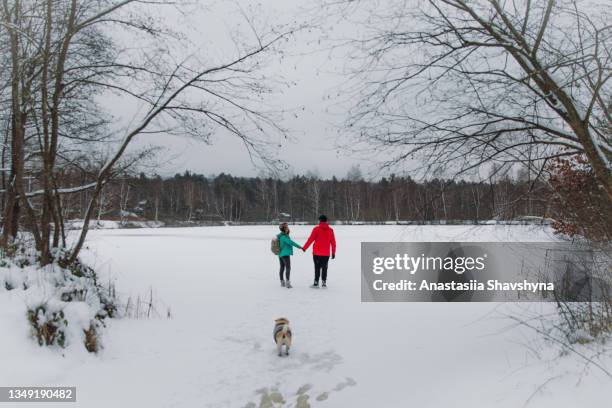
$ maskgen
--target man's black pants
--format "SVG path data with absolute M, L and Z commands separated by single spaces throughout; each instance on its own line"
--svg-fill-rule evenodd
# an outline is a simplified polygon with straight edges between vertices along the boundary
M 325 256 L 313 255 L 314 266 L 315 270 L 315 282 L 319 282 L 320 277 L 325 282 L 327 279 L 327 272 L 328 266 L 329 256 Z

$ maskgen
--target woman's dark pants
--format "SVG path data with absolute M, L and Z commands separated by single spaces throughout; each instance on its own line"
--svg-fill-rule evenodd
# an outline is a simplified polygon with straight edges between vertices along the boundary
M 279 276 L 281 281 L 284 280 L 290 281 L 290 273 L 291 267 L 290 256 L 281 256 L 283 257 L 279 257 L 280 267 Z M 285 272 L 286 278 L 287 279 L 283 279 L 283 272 Z

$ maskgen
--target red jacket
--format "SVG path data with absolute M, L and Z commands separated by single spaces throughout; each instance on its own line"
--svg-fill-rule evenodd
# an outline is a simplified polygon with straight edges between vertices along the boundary
M 330 245 L 331 247 L 331 254 L 336 254 L 336 243 L 333 230 L 327 222 L 321 221 L 318 226 L 314 227 L 309 238 L 303 247 L 306 251 L 314 241 L 313 252 L 314 255 L 323 256 L 330 256 Z

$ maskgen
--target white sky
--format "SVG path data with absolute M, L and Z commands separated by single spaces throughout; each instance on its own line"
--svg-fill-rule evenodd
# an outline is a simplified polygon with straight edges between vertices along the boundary
M 320 30 L 300 32 L 287 46 L 290 56 L 281 63 L 271 63 L 271 75 L 281 75 L 286 80 L 295 82 L 295 86 L 284 90 L 273 102 L 288 109 L 297 108 L 299 113 L 297 118 L 292 114 L 287 115 L 282 125 L 291 130 L 293 137 L 291 141 L 282 143 L 277 154 L 290 165 L 289 173 L 302 174 L 313 170 L 322 177 L 344 176 L 351 165 L 359 164 L 366 175 L 377 167 L 370 162 L 341 153 L 336 144 L 336 126 L 342 123 L 341 108 L 337 106 L 338 100 L 337 86 L 343 82 L 342 70 L 344 62 L 323 49 L 325 42 L 319 43 Z M 239 19 L 236 12 L 238 5 L 245 10 L 255 6 L 260 9 L 260 16 L 269 18 L 271 22 L 298 21 L 312 20 L 312 16 L 302 8 L 309 2 L 296 1 L 269 0 L 261 2 L 246 0 L 235 2 L 227 1 L 203 2 L 207 6 L 197 5 L 187 6 L 188 16 L 182 16 L 166 6 L 160 10 L 169 25 L 186 35 L 191 44 L 186 44 L 185 50 L 177 50 L 177 54 L 192 52 L 199 55 L 212 55 L 222 60 L 224 48 L 233 47 L 229 33 L 235 29 Z M 235 175 L 250 176 L 258 175 L 259 170 L 250 162 L 248 154 L 240 140 L 225 133 L 219 133 L 213 139 L 213 145 L 208 145 L 200 141 L 183 137 L 164 135 L 139 135 L 135 142 L 136 147 L 151 145 L 163 146 L 164 150 L 159 158 L 160 164 L 155 170 L 158 174 L 169 175 L 187 170 L 208 175 L 224 172 Z M 133 103 L 111 98 L 105 102 L 119 123 L 126 123 L 132 119 L 136 108 Z M 329 26 L 323 30 L 328 33 L 330 24 L 337 32 L 338 26 L 333 22 L 324 22 Z

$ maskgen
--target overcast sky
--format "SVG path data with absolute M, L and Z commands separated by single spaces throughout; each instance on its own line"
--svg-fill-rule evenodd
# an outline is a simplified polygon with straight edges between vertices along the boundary
M 289 57 L 284 59 L 282 63 L 271 63 L 270 74 L 282 76 L 285 80 L 296 83 L 292 87 L 285 89 L 274 98 L 274 103 L 288 109 L 296 108 L 299 115 L 287 114 L 282 125 L 291 130 L 292 138 L 288 141 L 278 140 L 278 155 L 290 165 L 289 173 L 302 174 L 313 171 L 325 178 L 333 176 L 343 177 L 352 165 L 359 164 L 366 175 L 377 167 L 371 161 L 343 153 L 337 148 L 336 137 L 337 126 L 343 121 L 342 107 L 338 105 L 338 87 L 345 79 L 342 74 L 344 60 L 324 49 L 328 44 L 319 41 L 322 30 L 306 30 L 295 37 L 287 46 Z M 244 176 L 255 176 L 261 171 L 251 163 L 247 151 L 239 139 L 220 131 L 213 139 L 212 145 L 184 137 L 165 135 L 140 135 L 136 141 L 135 146 L 155 145 L 164 147 L 164 152 L 159 156 L 160 164 L 155 170 L 158 174 L 169 175 L 187 170 L 208 175 L 224 172 Z M 238 27 L 241 19 L 236 12 L 237 4 L 230 1 L 206 2 L 206 6 L 188 6 L 188 15 L 180 15 L 167 7 L 161 12 L 169 25 L 183 33 L 189 38 L 189 44 L 185 50 L 177 50 L 178 54 L 192 52 L 201 55 L 213 55 L 219 59 L 223 59 L 223 52 L 232 46 L 230 34 L 234 29 L 249 28 L 243 23 Z M 238 5 L 245 10 L 254 7 L 259 16 L 274 22 L 311 20 L 312 16 L 305 12 L 301 1 L 269 0 L 262 2 L 241 0 Z M 132 119 L 136 108 L 133 102 L 110 98 L 105 100 L 119 123 L 126 123 Z M 337 23 L 326 23 L 328 27 L 323 30 L 329 34 L 329 25 L 338 31 Z M 342 35 L 350 35 L 351 28 L 344 27 Z

